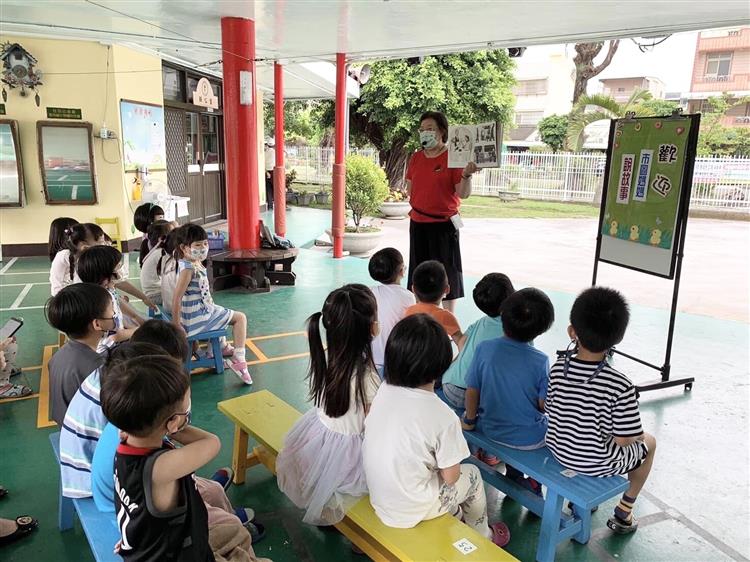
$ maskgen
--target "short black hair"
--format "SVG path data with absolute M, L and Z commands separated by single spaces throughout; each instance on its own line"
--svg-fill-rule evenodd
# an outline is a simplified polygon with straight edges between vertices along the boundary
M 100 396 L 103 413 L 110 422 L 121 430 L 137 437 L 144 437 L 149 435 L 169 418 L 190 387 L 189 375 L 185 372 L 180 361 L 166 355 L 147 355 L 114 364 L 102 383 Z
M 109 305 L 112 301 L 110 294 L 106 289 L 99 285 L 87 283 L 77 283 L 66 287 L 48 300 L 45 306 L 45 317 L 50 325 L 74 339 L 78 339 L 88 335 L 90 326 L 94 320 L 103 318 Z
M 444 295 L 448 282 L 446 271 L 442 263 L 434 260 L 428 260 L 418 265 L 413 272 L 412 281 L 412 289 L 420 302 L 435 303 Z
M 415 388 L 440 379 L 452 362 L 453 355 L 450 340 L 444 328 L 430 316 L 425 314 L 416 314 L 405 318 L 396 324 L 389 337 L 386 346 L 384 364 L 385 379 L 388 384 L 411 388 Z
M 156 319 L 150 319 L 140 326 L 133 334 L 130 341 L 136 343 L 142 343 L 153 344 L 159 347 L 172 357 L 182 361 L 187 360 L 189 347 L 185 333 L 180 330 L 171 323 Z
M 447 118 L 444 113 L 437 111 L 428 111 L 423 113 L 419 119 L 420 123 L 427 119 L 431 119 L 435 121 L 441 131 L 442 135 L 442 141 L 446 142 L 448 137 L 448 133 L 449 127 Z
M 548 296 L 537 288 L 526 288 L 515 292 L 506 299 L 501 308 L 501 319 L 505 335 L 514 340 L 522 342 L 529 342 L 549 329 L 554 321 L 554 308 Z
M 377 252 L 370 258 L 368 266 L 369 273 L 372 279 L 381 283 L 386 284 L 393 283 L 396 279 L 404 263 L 403 255 L 396 249 L 391 247 L 382 249 Z
M 85 283 L 101 284 L 103 281 L 118 278 L 115 272 L 118 266 L 122 261 L 123 257 L 122 253 L 116 248 L 112 246 L 100 245 L 90 247 L 82 252 L 78 260 L 76 268 L 79 278 Z
M 570 322 L 582 347 L 591 352 L 598 353 L 606 351 L 623 340 L 629 320 L 630 314 L 627 302 L 621 293 L 613 289 L 604 287 L 592 287 L 582 292 L 576 299 L 572 307 L 570 315 Z
M 498 273 L 489 273 L 478 282 L 473 291 L 473 300 L 477 307 L 485 314 L 490 317 L 494 318 L 500 315 L 502 303 L 515 291 L 511 281 L 506 274 Z
M 102 383 L 109 375 L 115 365 L 122 362 L 144 356 L 159 355 L 166 355 L 165 350 L 157 345 L 149 343 L 134 342 L 131 340 L 115 346 L 108 351 L 104 366 L 100 369 L 100 383 Z
M 149 225 L 153 223 L 157 215 L 165 215 L 163 208 L 152 203 L 145 203 L 136 208 L 134 215 L 134 226 L 143 233 L 146 235 Z

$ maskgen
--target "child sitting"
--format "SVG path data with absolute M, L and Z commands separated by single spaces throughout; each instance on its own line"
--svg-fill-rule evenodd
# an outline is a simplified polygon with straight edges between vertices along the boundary
M 56 253 L 52 261 L 50 272 L 50 290 L 53 297 L 63 288 L 79 281 L 76 271 L 76 265 L 78 258 L 83 251 L 89 247 L 104 243 L 104 233 L 100 226 L 93 223 L 84 223 L 71 225 L 63 231 L 64 247 Z M 55 247 L 59 246 L 59 240 L 56 241 Z
M 68 405 L 83 381 L 104 362 L 104 357 L 97 352 L 98 345 L 104 336 L 115 330 L 113 302 L 110 293 L 102 286 L 86 283 L 78 283 L 64 288 L 47 302 L 45 309 L 46 318 L 50 325 L 67 335 L 68 340 L 52 357 L 49 362 L 49 372 L 51 403 L 51 417 L 58 425 L 62 425 Z M 113 338 L 118 341 L 120 337 L 116 333 Z
M 119 363 L 113 367 L 103 382 L 101 393 L 102 408 L 107 419 L 124 433 L 124 438 L 118 447 L 114 463 L 115 507 L 121 538 L 117 551 L 124 560 L 213 560 L 209 539 L 207 510 L 196 488 L 193 473 L 217 456 L 222 446 L 217 436 L 189 425 L 191 416 L 190 381 L 181 361 L 164 355 L 147 355 Z M 164 441 L 165 434 L 184 446 L 175 449 Z
M 327 298 L 322 310 L 309 318 L 307 327 L 311 361 L 309 377 L 311 397 L 315 405 L 291 429 L 277 458 L 276 465 L 279 488 L 299 507 L 307 510 L 302 521 L 316 525 L 329 525 L 339 523 L 358 497 L 368 493 L 361 461 L 361 449 L 365 417 L 380 383 L 372 361 L 371 342 L 377 331 L 377 305 L 372 292 L 364 285 L 352 284 L 333 291 Z M 324 351 L 319 324 L 321 320 L 326 331 L 328 350 Z
M 164 221 L 159 221 L 149 226 L 149 240 L 153 245 L 153 249 L 141 261 L 140 281 L 143 292 L 154 302 L 158 304 L 163 304 L 161 290 L 161 275 L 164 262 L 173 248 L 167 249 L 167 240 L 174 227 L 171 223 Z
M 48 245 L 48 251 L 50 262 L 54 261 L 54 258 L 59 251 L 63 250 L 66 246 L 66 242 L 68 237 L 67 230 L 74 225 L 80 224 L 76 219 L 68 217 L 60 217 L 53 220 L 50 226 Z
M 548 297 L 539 289 L 525 288 L 510 295 L 503 304 L 501 315 L 504 336 L 483 342 L 478 346 L 466 377 L 465 412 L 462 426 L 467 430 L 477 429 L 491 440 L 512 448 L 530 450 L 543 447 L 547 424 L 544 414 L 544 400 L 547 393 L 549 362 L 546 354 L 533 347 L 533 339 L 550 329 L 554 319 L 554 308 Z M 506 476 L 540 495 L 542 487 L 533 479 L 525 479 L 524 475 L 511 466 L 506 464 Z M 498 459 L 479 450 L 478 457 L 491 466 L 499 464 Z
M 143 235 L 144 242 L 146 241 L 149 226 L 155 222 L 158 221 L 164 220 L 165 214 L 163 208 L 152 203 L 144 203 L 136 208 L 133 219 L 134 225 Z
M 158 220 L 151 224 L 148 228 L 146 241 L 148 242 L 146 248 L 142 245 L 139 252 L 139 266 L 143 267 L 144 262 L 147 256 L 154 250 L 161 246 L 169 233 L 174 229 L 173 223 L 162 220 Z
M 509 278 L 501 273 L 491 273 L 484 276 L 477 284 L 473 291 L 473 299 L 476 306 L 486 315 L 469 326 L 465 334 L 465 340 L 462 351 L 443 376 L 442 387 L 445 398 L 452 407 L 463 409 L 466 389 L 466 375 L 475 353 L 477 346 L 482 342 L 502 336 L 503 332 L 500 316 L 501 306 L 505 299 L 515 291 Z
M 405 275 L 403 255 L 396 248 L 385 248 L 375 253 L 370 259 L 368 267 L 370 276 L 380 284 L 370 288 L 377 302 L 379 333 L 372 341 L 372 353 L 376 369 L 382 378 L 385 347 L 388 338 L 392 329 L 405 315 L 407 309 L 415 303 L 414 295 L 399 284 Z
M 464 520 L 467 525 L 500 546 L 507 544 L 510 535 L 506 524 L 499 522 L 488 526 L 488 519 L 485 494 L 479 469 L 475 466 L 461 463 L 470 453 L 461 431 L 460 423 L 454 412 L 434 394 L 434 383 L 451 363 L 452 353 L 449 339 L 440 325 L 426 314 L 417 314 L 404 319 L 395 326 L 387 343 L 385 355 L 385 383 L 380 386 L 365 422 L 363 461 L 372 506 L 382 522 L 390 527 L 407 528 L 448 513 Z
M 177 273 L 177 282 L 172 302 L 172 320 L 177 326 L 181 326 L 189 337 L 208 331 L 223 330 L 230 324 L 233 328 L 235 348 L 226 343 L 222 352 L 224 356 L 231 355 L 231 359 L 227 360 L 227 365 L 247 385 L 254 383 L 247 368 L 245 344 L 247 325 L 247 320 L 244 313 L 227 309 L 215 304 L 212 298 L 206 269 L 203 263 L 208 257 L 208 237 L 206 232 L 201 226 L 188 223 L 174 231 L 175 239 L 174 257 L 178 260 Z
M 445 330 L 448 335 L 458 347 L 459 351 L 463 348 L 464 340 L 458 321 L 452 312 L 444 309 L 440 306 L 445 295 L 450 292 L 447 275 L 444 267 L 439 261 L 430 260 L 421 263 L 414 271 L 412 290 L 416 296 L 417 303 L 406 310 L 405 316 L 424 313 L 434 318 Z
M 0 353 L 3 357 L 2 365 L 0 368 L 0 400 L 23 397 L 32 394 L 32 389 L 25 385 L 11 383 L 11 377 L 21 374 L 21 370 L 16 363 L 16 358 L 18 347 L 15 336 L 0 341 Z
M 173 258 L 176 263 L 174 274 L 163 275 L 161 284 L 163 299 L 166 292 L 165 285 L 173 292 L 171 300 L 173 321 L 184 329 L 189 337 L 203 332 L 224 329 L 229 325 L 233 326 L 234 341 L 243 343 L 235 348 L 227 343 L 226 338 L 222 338 L 222 356 L 230 358 L 225 363 L 247 385 L 253 384 L 245 359 L 246 353 L 244 342 L 246 337 L 247 321 L 244 313 L 227 309 L 215 304 L 210 293 L 210 288 L 204 262 L 208 255 L 208 235 L 202 227 L 189 223 L 172 232 Z M 169 281 L 174 281 L 174 288 L 168 285 Z
M 114 311 L 113 318 L 115 326 L 114 331 L 119 332 L 118 341 L 126 341 L 132 334 L 134 328 L 126 327 L 125 315 L 137 325 L 141 325 L 144 321 L 135 309 L 119 297 L 115 284 L 121 277 L 122 254 L 116 248 L 104 245 L 92 247 L 83 252 L 79 258 L 77 270 L 82 282 L 96 284 L 105 288 L 111 296 Z M 112 338 L 105 338 L 100 345 L 102 350 L 112 345 Z
M 593 287 L 581 293 L 575 301 L 571 310 L 568 331 L 573 348 L 564 353 L 552 366 L 546 403 L 546 409 L 549 419 L 546 443 L 557 460 L 566 467 L 580 473 L 594 476 L 627 475 L 631 485 L 621 499 L 607 525 L 617 533 L 629 533 L 637 530 L 637 521 L 632 515 L 633 506 L 651 470 L 656 446 L 655 438 L 642 429 L 635 386 L 627 377 L 609 365 L 607 357 L 613 347 L 623 339 L 629 319 L 628 305 L 620 293 L 609 288 Z

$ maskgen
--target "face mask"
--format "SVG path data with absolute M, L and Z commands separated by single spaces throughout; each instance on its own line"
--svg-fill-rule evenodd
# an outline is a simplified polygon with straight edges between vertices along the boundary
M 208 248 L 202 248 L 198 249 L 194 248 L 191 248 L 190 253 L 192 259 L 196 261 L 202 261 L 206 260 L 209 252 Z
M 436 132 L 434 131 L 420 131 L 419 134 L 421 146 L 428 149 L 434 148 L 438 144 Z

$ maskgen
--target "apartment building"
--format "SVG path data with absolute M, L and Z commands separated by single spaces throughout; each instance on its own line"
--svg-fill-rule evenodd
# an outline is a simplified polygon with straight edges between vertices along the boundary
M 611 78 L 599 79 L 602 89 L 602 93 L 611 97 L 620 103 L 626 102 L 636 90 L 645 90 L 650 92 L 654 98 L 661 99 L 665 98 L 665 85 L 659 78 L 648 76 L 641 76 L 639 77 Z

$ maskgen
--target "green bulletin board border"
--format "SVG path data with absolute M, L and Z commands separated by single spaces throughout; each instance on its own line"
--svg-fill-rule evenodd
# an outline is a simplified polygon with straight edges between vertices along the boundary
M 677 267 L 677 257 L 682 257 L 683 253 L 685 231 L 688 215 L 693 176 L 694 164 L 697 151 L 698 132 L 700 123 L 700 114 L 693 114 L 685 115 L 680 113 L 674 116 L 659 116 L 616 119 L 611 121 L 608 146 L 606 153 L 606 162 L 598 225 L 597 242 L 595 255 L 594 282 L 597 274 L 596 265 L 599 261 L 666 279 L 675 279 Z M 616 130 L 618 122 L 632 120 L 644 121 L 651 120 L 666 120 L 677 117 L 681 119 L 688 118 L 691 122 L 685 153 L 685 163 L 680 190 L 680 199 L 675 226 L 675 236 L 672 243 L 669 273 L 665 275 L 653 271 L 624 264 L 600 257 L 603 224 L 608 195 L 609 184 Z

